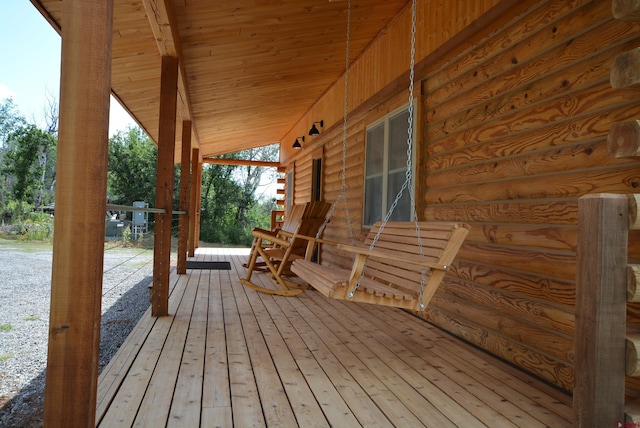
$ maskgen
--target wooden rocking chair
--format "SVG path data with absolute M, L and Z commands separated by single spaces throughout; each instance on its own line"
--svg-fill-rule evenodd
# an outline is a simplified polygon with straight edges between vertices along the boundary
M 297 205 L 293 205 L 285 217 L 282 226 L 277 226 L 271 230 L 264 229 L 255 227 L 252 231 L 254 238 L 250 254 L 253 254 L 255 250 L 255 246 L 261 241 L 256 238 L 256 234 L 260 234 L 262 236 L 266 236 L 277 237 L 280 232 L 284 234 L 293 234 L 297 229 L 307 206 L 307 204 L 299 204 Z M 264 272 L 268 270 L 264 261 L 256 261 L 254 268 L 255 271 Z M 248 262 L 241 264 L 245 268 L 249 268 L 249 262 Z M 271 246 L 276 246 L 272 241 Z
M 338 244 L 338 248 L 354 255 L 352 270 L 340 268 L 335 266 L 323 266 L 304 259 L 298 259 L 293 262 L 291 268 L 293 272 L 327 297 L 403 308 L 418 311 L 424 310 L 439 286 L 469 231 L 469 226 L 465 224 L 436 222 L 418 222 L 421 241 L 417 237 L 415 222 L 388 222 L 384 227 L 373 249 L 369 248 L 381 225 L 379 221 L 372 229 L 368 235 L 363 246 L 354 246 Z
M 309 243 L 308 236 L 314 237 L 324 222 L 331 206 L 328 202 L 315 201 L 302 205 L 294 205 L 288 215 L 300 219 L 297 223 L 293 221 L 289 224 L 285 224 L 275 235 L 271 232 L 257 229 L 253 231 L 254 240 L 249 258 L 246 278 L 240 280 L 243 285 L 264 293 L 285 296 L 294 296 L 304 291 L 299 285 L 285 279 L 285 275 L 290 273 L 289 268 L 293 260 L 305 257 Z M 252 275 L 258 265 L 257 258 L 261 257 L 270 272 L 282 289 L 272 289 L 263 287 L 251 282 Z

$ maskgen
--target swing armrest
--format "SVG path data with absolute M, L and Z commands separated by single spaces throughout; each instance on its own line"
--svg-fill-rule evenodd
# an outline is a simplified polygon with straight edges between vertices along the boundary
M 442 270 L 447 270 L 449 266 L 422 260 L 416 257 L 409 257 L 405 256 L 401 257 L 396 255 L 384 252 L 372 250 L 369 250 L 369 247 L 361 247 L 342 244 L 338 244 L 337 247 L 342 250 L 359 255 L 398 262 L 409 263 L 433 269 Z
M 296 237 L 307 241 L 311 241 L 318 244 L 327 244 L 332 246 L 336 246 L 340 244 L 337 242 L 314 237 L 303 235 L 298 234 Z

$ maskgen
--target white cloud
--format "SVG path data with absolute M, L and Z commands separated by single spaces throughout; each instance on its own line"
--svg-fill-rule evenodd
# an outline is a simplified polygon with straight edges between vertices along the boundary
M 9 87 L 4 84 L 0 83 L 0 100 L 5 100 L 3 99 L 11 98 L 15 99 L 16 98 L 16 94 L 12 91 L 9 88 Z

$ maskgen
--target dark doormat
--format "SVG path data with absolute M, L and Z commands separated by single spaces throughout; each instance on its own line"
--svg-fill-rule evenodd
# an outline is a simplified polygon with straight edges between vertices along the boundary
M 187 261 L 186 269 L 194 269 L 215 270 L 231 270 L 230 262 L 226 261 Z

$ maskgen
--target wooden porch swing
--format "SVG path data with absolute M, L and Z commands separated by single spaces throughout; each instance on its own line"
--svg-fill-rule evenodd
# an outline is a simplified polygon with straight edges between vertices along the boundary
M 403 308 L 418 311 L 424 310 L 443 279 L 450 264 L 454 259 L 470 229 L 468 225 L 454 222 L 420 222 L 415 211 L 415 194 L 411 183 L 412 173 L 413 98 L 416 19 L 416 0 L 412 1 L 411 56 L 409 95 L 407 153 L 407 166 L 404 183 L 399 191 L 384 220 L 376 223 L 362 245 L 337 244 L 337 248 L 352 255 L 354 261 L 350 270 L 334 266 L 324 266 L 311 262 L 308 258 L 295 260 L 291 266 L 291 271 L 327 297 Z M 349 35 L 351 2 L 349 0 L 347 18 L 347 47 L 345 81 L 345 104 L 343 142 L 342 191 L 340 197 L 344 202 L 352 241 L 353 233 L 346 200 L 346 138 L 348 105 Z M 389 221 L 403 193 L 407 188 L 410 196 L 414 222 Z M 319 239 L 323 226 L 314 240 L 319 243 L 332 243 Z

